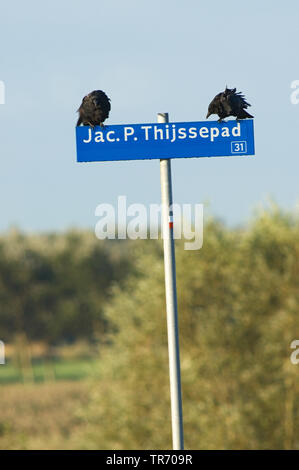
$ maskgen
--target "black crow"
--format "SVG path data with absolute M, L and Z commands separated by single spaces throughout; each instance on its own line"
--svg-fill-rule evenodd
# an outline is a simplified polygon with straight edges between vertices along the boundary
M 109 117 L 109 112 L 111 108 L 110 100 L 105 93 L 101 90 L 95 90 L 84 97 L 80 106 L 77 112 L 79 113 L 79 117 L 77 123 L 77 127 L 81 124 L 89 126 L 93 128 L 94 126 L 99 125 L 104 128 L 103 123 L 105 119 Z
M 245 111 L 245 110 L 250 104 L 245 101 L 244 96 L 241 92 L 236 92 L 236 88 L 230 89 L 226 87 L 225 91 L 217 94 L 210 104 L 208 109 L 207 118 L 212 114 L 218 114 L 219 118 L 218 122 L 220 122 L 225 118 L 229 116 L 235 116 L 237 120 L 240 119 L 252 118 L 254 117 Z

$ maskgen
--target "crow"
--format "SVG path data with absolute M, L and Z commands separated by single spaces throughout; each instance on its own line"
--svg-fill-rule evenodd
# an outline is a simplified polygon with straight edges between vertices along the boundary
M 226 87 L 225 91 L 217 94 L 208 107 L 208 111 L 206 119 L 212 114 L 218 114 L 219 118 L 218 122 L 222 122 L 223 119 L 229 116 L 235 116 L 237 120 L 240 119 L 252 118 L 254 117 L 244 110 L 251 105 L 245 101 L 244 96 L 241 92 L 236 92 L 236 88 L 230 89 Z
M 92 128 L 97 125 L 104 127 L 103 123 L 105 119 L 109 117 L 109 113 L 111 109 L 110 100 L 105 93 L 101 90 L 95 90 L 90 93 L 84 97 L 80 106 L 77 112 L 79 113 L 79 117 L 77 123 L 77 127 L 81 124 L 90 126 Z

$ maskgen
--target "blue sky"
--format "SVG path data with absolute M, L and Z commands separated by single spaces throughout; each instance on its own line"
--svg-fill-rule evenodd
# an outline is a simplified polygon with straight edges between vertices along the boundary
M 298 30 L 299 3 L 295 0 L 284 2 L 273 0 L 242 2 L 233 0 L 206 2 L 189 0 L 111 1 L 52 0 L 48 3 L 28 0 L 24 2 L 2 2 L 0 9 L 0 78 L 6 85 L 6 105 L 0 105 L 0 152 L 1 156 L 0 189 L 1 210 L 0 231 L 15 225 L 27 231 L 60 230 L 72 226 L 93 228 L 96 222 L 95 209 L 100 202 L 116 204 L 118 195 L 126 195 L 128 203 L 160 203 L 159 161 L 141 161 L 82 164 L 76 163 L 75 142 L 76 111 L 84 95 L 93 89 L 104 89 L 111 98 L 112 108 L 108 124 L 154 122 L 158 112 L 168 112 L 171 121 L 204 121 L 209 101 L 227 85 L 244 92 L 252 106 L 249 111 L 255 115 L 256 158 L 243 157 L 172 160 L 174 201 L 180 203 L 209 203 L 209 212 L 232 224 L 245 223 L 259 204 L 264 204 L 269 196 L 284 208 L 292 209 L 296 206 L 299 169 L 298 145 L 299 125 L 299 105 L 291 105 L 291 81 L 299 79 Z

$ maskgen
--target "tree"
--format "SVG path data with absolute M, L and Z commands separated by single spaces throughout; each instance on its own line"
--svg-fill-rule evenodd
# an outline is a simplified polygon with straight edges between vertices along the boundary
M 298 448 L 298 405 L 295 398 L 298 393 L 298 370 L 290 362 L 290 342 L 299 336 L 297 316 L 299 301 L 298 291 L 299 269 L 299 223 L 292 217 L 276 209 L 259 215 L 247 230 L 228 229 L 217 221 L 211 220 L 205 227 L 203 248 L 197 253 L 183 251 L 183 244 L 176 243 L 183 401 L 186 449 L 233 449 Z M 136 249 L 137 273 L 129 277 L 123 287 L 115 287 L 112 299 L 105 309 L 107 321 L 114 326 L 110 344 L 102 355 L 102 382 L 94 384 L 88 410 L 81 411 L 87 422 L 85 434 L 81 436 L 81 445 L 89 448 L 112 449 L 166 449 L 171 448 L 168 369 L 163 268 L 161 243 L 146 242 L 140 251 Z

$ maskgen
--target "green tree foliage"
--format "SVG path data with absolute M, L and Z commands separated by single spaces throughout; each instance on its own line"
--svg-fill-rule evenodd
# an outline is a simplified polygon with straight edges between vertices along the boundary
M 299 337 L 298 319 L 299 299 L 299 224 L 295 218 L 276 209 L 259 214 L 246 230 L 229 229 L 216 221 L 210 220 L 205 223 L 203 248 L 199 251 L 184 251 L 183 242 L 176 245 L 182 379 L 185 438 L 186 448 L 201 449 L 262 449 L 299 448 L 299 385 L 298 380 L 299 366 L 290 363 L 290 343 Z M 112 299 L 105 309 L 106 321 L 112 325 L 111 344 L 102 353 L 102 380 L 92 387 L 89 407 L 80 413 L 87 423 L 84 435 L 78 436 L 81 446 L 104 449 L 171 449 L 167 339 L 165 309 L 163 259 L 161 242 L 146 241 L 136 247 L 136 272 L 127 279 L 124 286 L 114 286 Z
M 24 335 L 30 340 L 44 341 L 51 345 L 63 341 L 72 341 L 82 338 L 92 339 L 96 336 L 102 336 L 107 326 L 102 312 L 104 304 L 109 297 L 110 286 L 115 282 L 120 282 L 128 272 L 130 263 L 127 249 L 123 250 L 125 242 L 113 241 L 109 243 L 97 240 L 93 233 L 73 230 L 63 234 L 34 235 L 25 235 L 15 230 L 0 239 L 0 338 L 6 342 L 13 341 L 18 335 Z

